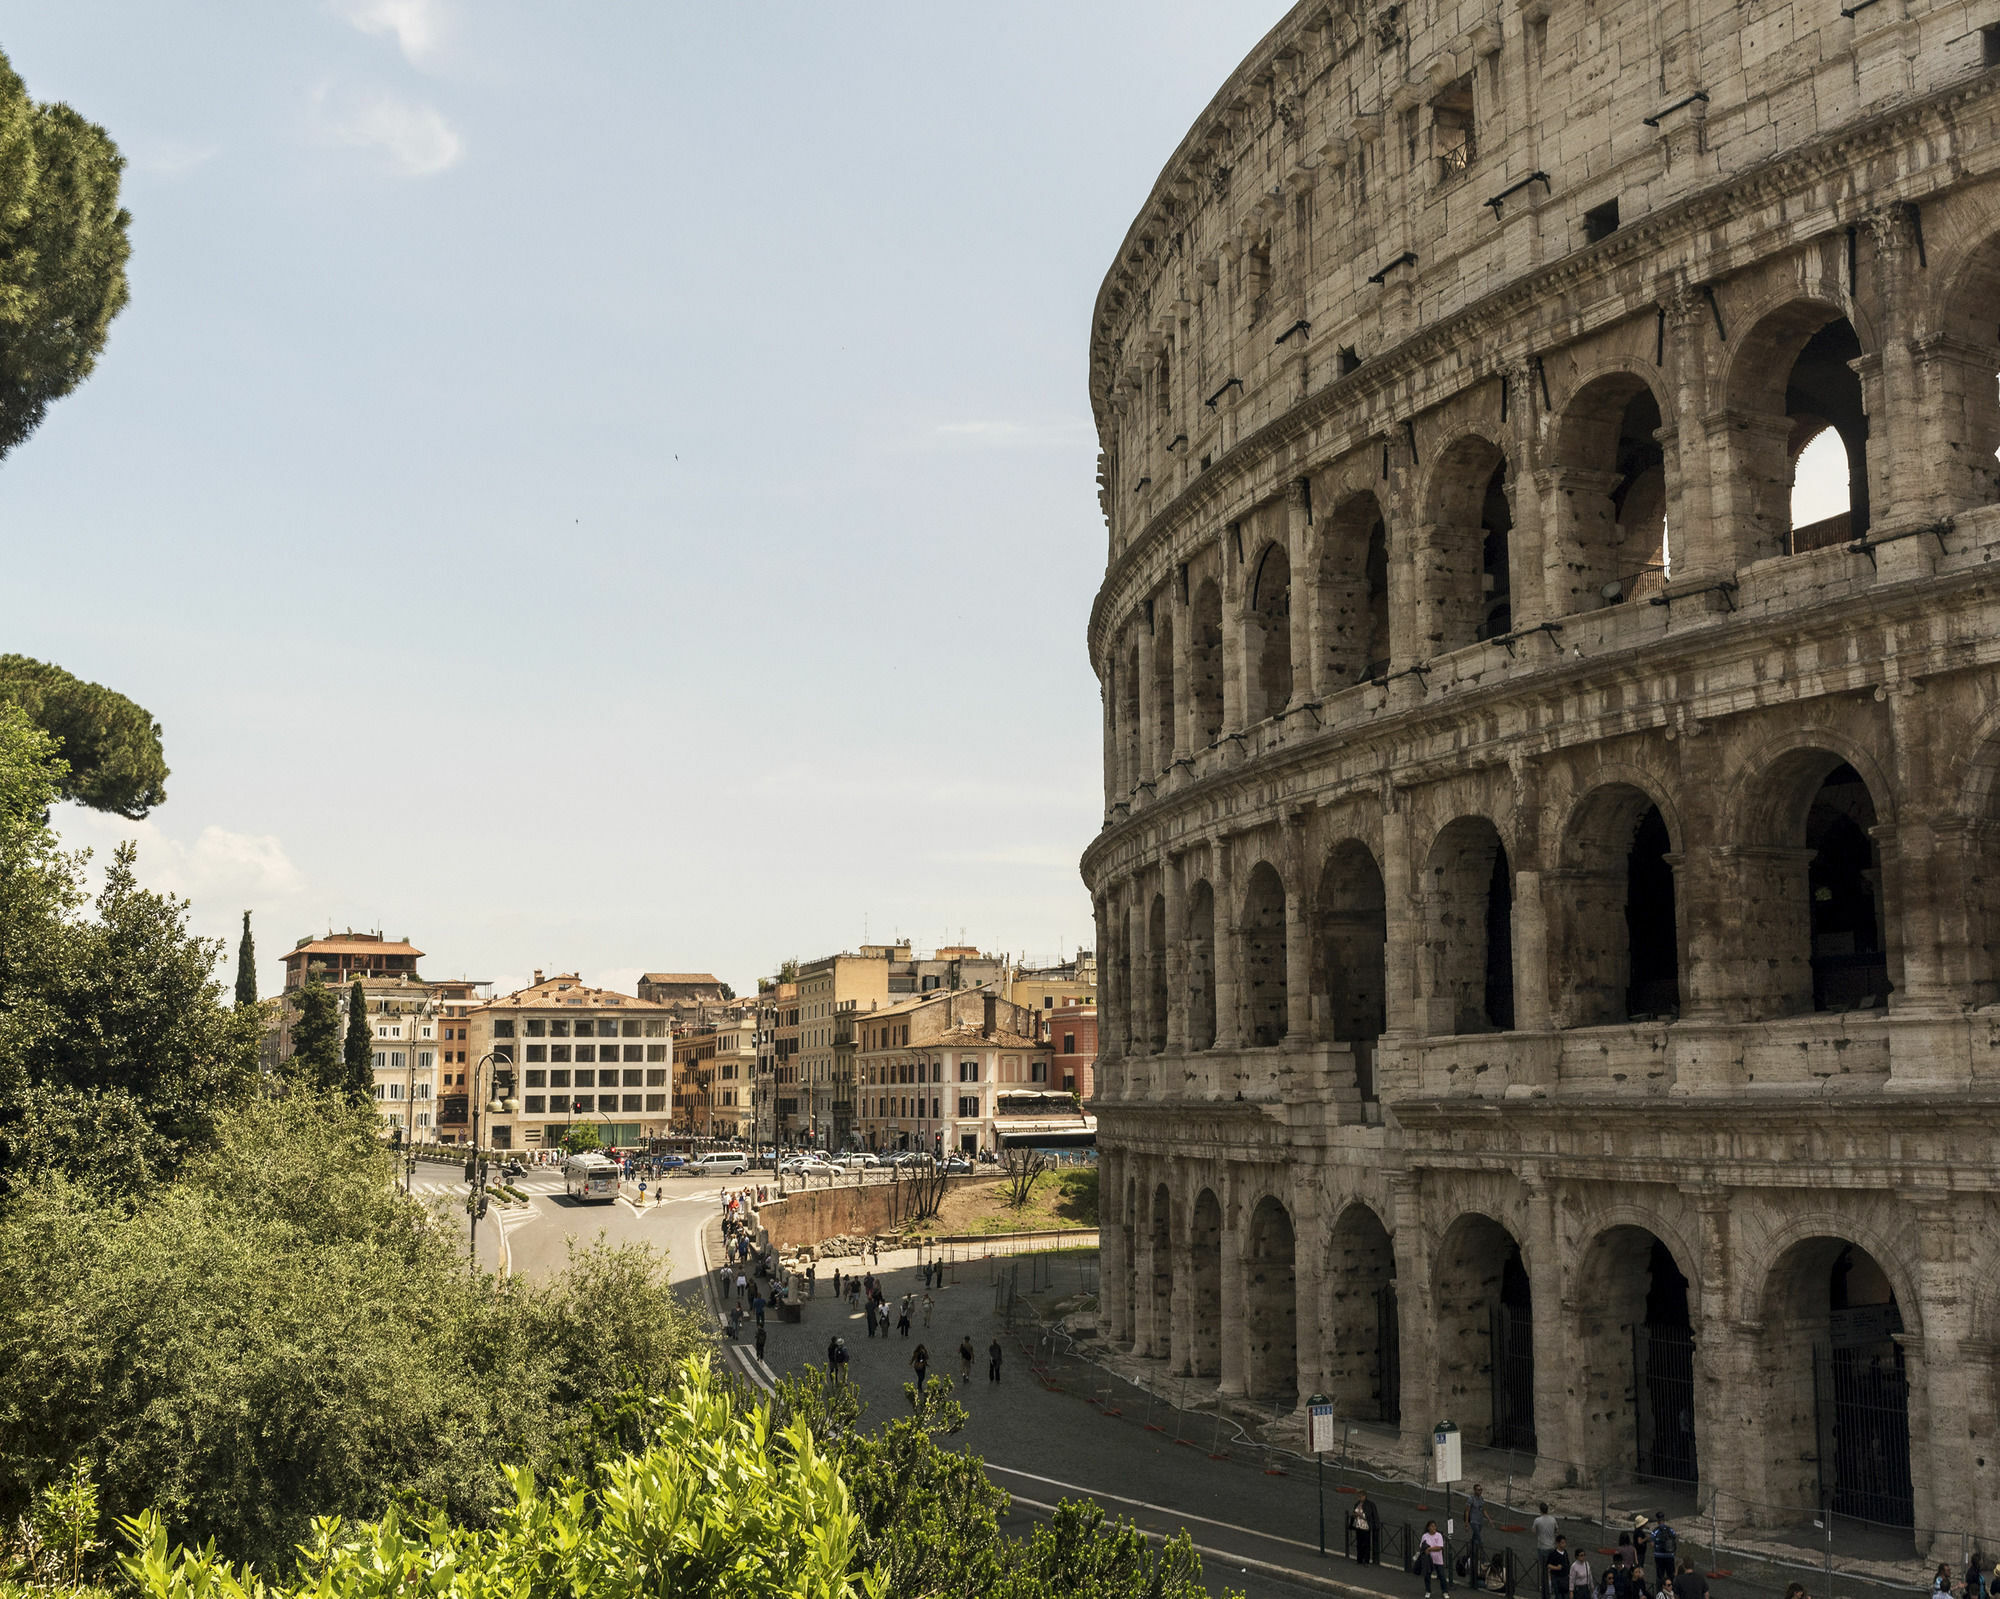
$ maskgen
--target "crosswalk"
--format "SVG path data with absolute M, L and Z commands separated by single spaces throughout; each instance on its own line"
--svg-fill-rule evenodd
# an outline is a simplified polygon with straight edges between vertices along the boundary
M 410 1191 L 416 1198 L 449 1199 L 463 1202 L 470 1192 L 470 1185 L 463 1179 L 413 1182 Z M 678 1193 L 670 1191 L 663 1198 L 649 1189 L 645 1208 L 650 1210 L 661 1204 L 693 1204 L 713 1208 L 717 1203 L 715 1194 L 702 1192 Z M 564 1194 L 565 1186 L 561 1177 L 546 1180 L 524 1179 L 514 1181 L 511 1185 L 531 1198 Z M 621 1190 L 620 1203 L 632 1203 L 636 1198 L 635 1191 Z M 529 1215 L 532 1211 L 522 1210 L 518 1214 Z M 495 1194 L 495 1203 L 499 1203 L 501 1196 Z

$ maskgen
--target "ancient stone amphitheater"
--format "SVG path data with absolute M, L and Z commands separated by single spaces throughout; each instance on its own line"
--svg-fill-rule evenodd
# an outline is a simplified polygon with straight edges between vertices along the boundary
M 1097 908 L 1107 1018 L 1098 1081 L 1109 1330 L 1192 1384 L 1281 1406 L 1322 1390 L 1346 1417 L 1398 1427 L 1408 1448 L 1449 1417 L 1471 1442 L 1535 1456 L 1538 1481 L 1649 1480 L 1692 1487 L 1726 1524 L 1787 1524 L 1832 1511 L 1913 1531 L 1922 1548 L 2000 1521 L 2000 1183 L 2000 565 L 2000 6 L 1932 0 L 1319 0 L 1294 8 L 1227 80 L 1160 173 L 1100 290 L 1090 351 L 1110 556 L 1088 636 L 1103 695 L 1106 823 L 1082 863 Z M 1845 509 L 1794 525 L 1794 465 L 1817 439 L 1846 473 Z

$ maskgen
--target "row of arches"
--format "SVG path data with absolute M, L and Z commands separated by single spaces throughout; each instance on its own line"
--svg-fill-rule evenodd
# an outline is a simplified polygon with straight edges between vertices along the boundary
M 1113 971 L 1106 998 L 1127 1053 L 1164 1053 L 1173 1042 L 1174 1009 L 1182 1007 L 1185 1049 L 1281 1046 L 1303 1025 L 1309 1042 L 1349 1045 L 1365 1078 L 1398 997 L 1412 1007 L 1401 1024 L 1429 1037 L 1516 1031 L 1520 1027 L 1582 1028 L 1675 1020 L 1696 996 L 1690 957 L 1699 954 L 1710 1004 L 1733 1004 L 1748 1019 L 1884 1009 L 1898 985 L 1899 952 L 1882 857 L 1883 822 L 1870 783 L 1840 751 L 1801 747 L 1773 759 L 1749 798 L 1748 836 L 1691 864 L 1678 811 L 1666 791 L 1619 776 L 1586 791 L 1568 812 L 1552 859 L 1533 875 L 1536 965 L 1521 959 L 1518 866 L 1498 825 L 1486 815 L 1463 815 L 1441 826 L 1414 865 L 1405 950 L 1392 949 L 1386 877 L 1370 845 L 1349 837 L 1327 854 L 1301 907 L 1271 859 L 1256 859 L 1231 891 L 1210 864 L 1189 868 L 1183 926 L 1171 927 L 1164 884 L 1112 920 L 1105 933 Z M 1399 997 L 1390 974 L 1408 975 Z
M 1546 1264 L 1532 1272 L 1520 1241 L 1501 1218 L 1465 1211 L 1442 1230 L 1420 1282 L 1403 1279 L 1392 1229 L 1367 1201 L 1348 1202 L 1332 1221 L 1318 1262 L 1304 1255 L 1286 1202 L 1270 1192 L 1248 1204 L 1239 1230 L 1229 1229 L 1216 1188 L 1200 1185 L 1189 1201 L 1161 1182 L 1126 1185 L 1121 1302 L 1112 1307 L 1134 1352 L 1166 1360 L 1177 1375 L 1233 1386 L 1260 1403 L 1284 1405 L 1321 1390 L 1345 1419 L 1398 1425 L 1411 1404 L 1420 1430 L 1434 1414 L 1452 1416 L 1469 1444 L 1538 1454 L 1567 1440 L 1579 1469 L 1609 1468 L 1666 1483 L 1703 1481 L 1705 1429 L 1723 1421 L 1722 1461 L 1755 1450 L 1755 1480 L 1773 1514 L 1827 1505 L 1838 1514 L 1909 1528 L 1915 1518 L 1904 1309 L 1885 1266 L 1858 1241 L 1831 1233 L 1796 1239 L 1771 1263 L 1759 1294 L 1749 1392 L 1733 1391 L 1726 1419 L 1716 1412 L 1721 1386 L 1702 1377 L 1702 1346 L 1723 1336 L 1673 1243 L 1640 1221 L 1614 1221 L 1587 1239 L 1559 1287 Z M 1558 1396 L 1568 1418 L 1561 1439 L 1542 1437 L 1536 1416 Z M 1241 1314 L 1231 1315 L 1224 1253 L 1240 1251 Z M 1537 1348 L 1537 1327 L 1555 1332 L 1558 1350 Z
M 1726 572 L 1759 559 L 1855 541 L 1873 526 L 1868 400 L 1862 376 L 1881 364 L 1857 331 L 1852 299 L 1833 290 L 1770 307 L 1734 345 L 1722 387 L 1726 428 L 1697 421 L 1701 449 L 1719 457 L 1710 482 L 1690 485 L 1666 369 L 1638 356 L 1616 356 L 1609 370 L 1583 371 L 1546 425 L 1521 424 L 1550 380 L 1545 366 L 1495 379 L 1463 428 L 1418 462 L 1415 446 L 1368 450 L 1297 485 L 1303 517 L 1281 502 L 1231 524 L 1215 561 L 1193 561 L 1130 623 L 1129 642 L 1106 659 L 1110 799 L 1116 799 L 1229 733 L 1434 657 L 1562 617 L 1655 596 L 1677 569 Z M 1991 371 L 1956 406 L 1952 462 L 1984 461 L 1954 489 L 1955 498 L 1983 504 L 2000 494 L 2000 410 Z M 1525 473 L 1530 478 L 1528 539 L 1519 538 Z

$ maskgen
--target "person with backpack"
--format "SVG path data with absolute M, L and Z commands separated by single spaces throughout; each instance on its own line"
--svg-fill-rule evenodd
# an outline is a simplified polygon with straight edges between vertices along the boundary
M 1651 1545 L 1655 1571 L 1656 1586 L 1663 1591 L 1671 1584 L 1677 1558 L 1678 1538 L 1665 1511 L 1661 1511 L 1656 1515 L 1652 1532 Z

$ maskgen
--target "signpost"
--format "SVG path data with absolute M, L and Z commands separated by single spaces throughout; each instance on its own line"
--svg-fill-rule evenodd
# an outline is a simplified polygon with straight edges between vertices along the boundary
M 1444 1487 L 1447 1511 L 1445 1533 L 1448 1540 L 1455 1530 L 1452 1514 L 1451 1485 L 1463 1475 L 1462 1468 L 1461 1437 L 1455 1424 L 1447 1419 L 1436 1424 L 1433 1433 L 1433 1482 Z M 1448 1542 L 1446 1548 L 1446 1571 L 1452 1568 Z
M 1319 1532 L 1319 1553 L 1323 1558 L 1326 1554 L 1325 1506 L 1324 1493 L 1324 1453 L 1332 1446 L 1334 1426 L 1334 1407 L 1323 1394 L 1316 1393 L 1308 1397 L 1308 1450 L 1315 1455 L 1318 1486 Z

